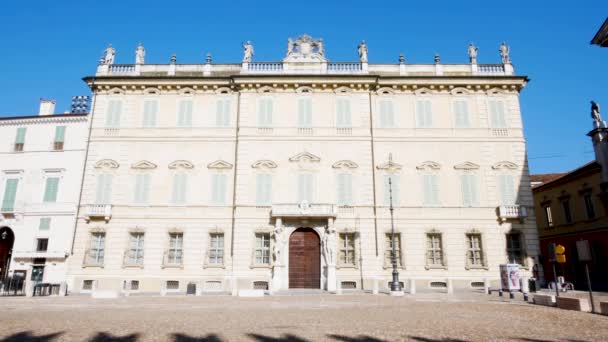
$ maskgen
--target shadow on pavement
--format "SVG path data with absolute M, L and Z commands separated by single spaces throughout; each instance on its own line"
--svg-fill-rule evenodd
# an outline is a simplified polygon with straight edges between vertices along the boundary
M 114 336 L 105 332 L 98 332 L 91 340 L 91 342 L 133 342 L 137 341 L 140 334 L 138 333 L 134 333 L 129 335 L 121 336 Z
M 246 335 L 257 341 L 264 342 L 312 342 L 309 340 L 307 340 L 294 335 L 288 334 L 284 334 L 283 337 L 276 338 L 268 336 L 257 334 L 250 333 Z
M 457 339 L 446 338 L 444 339 L 437 339 L 429 338 L 418 336 L 407 336 L 411 339 L 416 341 L 425 342 L 467 342 L 467 340 Z
M 183 334 L 178 333 L 174 333 L 173 335 L 172 333 L 173 341 L 176 342 L 219 342 L 223 341 L 220 339 L 218 335 L 212 334 L 208 334 L 207 336 L 201 337 L 194 337 Z
M 51 341 L 59 336 L 63 334 L 63 332 L 59 332 L 45 335 L 34 336 L 31 331 L 26 331 L 24 332 L 17 333 L 0 340 L 0 342 L 47 342 Z
M 384 340 L 365 335 L 360 335 L 356 337 L 350 337 L 343 335 L 337 335 L 331 334 L 333 335 L 326 335 L 331 338 L 339 341 L 350 342 L 389 342 L 386 340 Z

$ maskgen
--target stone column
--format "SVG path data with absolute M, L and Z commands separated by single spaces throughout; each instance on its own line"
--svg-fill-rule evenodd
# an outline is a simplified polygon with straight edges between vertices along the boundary
M 329 262 L 326 266 L 327 268 L 327 286 L 326 291 L 336 291 L 336 281 L 337 283 L 336 274 L 336 253 L 335 253 L 337 246 L 330 246 L 326 250 L 330 251 L 329 253 L 334 254 L 326 257 Z M 330 217 L 328 220 L 328 232 L 325 234 L 337 234 L 334 229 L 334 218 Z M 335 245 L 336 239 L 323 239 L 326 241 L 332 241 Z

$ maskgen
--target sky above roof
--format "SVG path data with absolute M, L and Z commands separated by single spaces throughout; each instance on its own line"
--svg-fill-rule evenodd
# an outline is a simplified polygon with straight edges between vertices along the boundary
M 326 54 L 331 61 L 356 61 L 358 42 L 365 38 L 368 46 L 370 63 L 396 63 L 401 52 L 410 63 L 432 63 L 434 54 L 439 52 L 443 63 L 467 63 L 467 45 L 473 41 L 479 48 L 479 63 L 499 63 L 498 47 L 504 39 L 511 48 L 511 55 L 517 74 L 530 76 L 531 81 L 522 92 L 521 103 L 531 173 L 561 172 L 571 170 L 593 159 L 592 145 L 586 134 L 592 127 L 589 100 L 594 99 L 606 108 L 604 116 L 608 117 L 608 49 L 590 45 L 590 41 L 608 15 L 608 1 L 552 2 L 519 1 L 495 2 L 470 0 L 466 2 L 448 1 L 417 2 L 397 1 L 311 1 L 292 3 L 285 1 L 224 1 L 212 2 L 190 1 L 169 2 L 165 1 L 56 1 L 3 1 L 0 5 L 0 39 L 2 43 L 0 85 L 0 116 L 29 115 L 37 112 L 39 97 L 57 99 L 57 111 L 69 110 L 71 96 L 90 93 L 80 78 L 93 74 L 104 47 L 111 42 L 117 51 L 116 63 L 133 63 L 135 46 L 141 41 L 146 47 L 146 63 L 168 63 L 170 56 L 175 53 L 179 63 L 203 63 L 206 53 L 212 53 L 214 63 L 239 62 L 242 57 L 241 42 L 251 40 L 255 48 L 254 61 L 278 61 L 284 57 L 287 39 L 305 33 L 324 39 Z

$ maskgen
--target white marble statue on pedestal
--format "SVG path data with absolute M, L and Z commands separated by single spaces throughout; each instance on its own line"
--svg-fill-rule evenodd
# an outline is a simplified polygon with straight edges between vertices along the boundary
M 468 54 L 470 61 L 471 64 L 477 64 L 477 60 L 478 48 L 472 43 L 470 43 L 468 49 Z
M 112 46 L 112 44 L 109 44 L 107 48 L 104 51 L 104 63 L 107 64 L 114 64 L 115 56 L 115 50 Z
M 503 41 L 499 49 L 500 54 L 501 58 L 503 64 L 509 64 L 511 63 L 510 56 L 510 48 L 505 44 L 507 43 Z
M 327 266 L 336 266 L 335 254 L 336 256 L 337 240 L 336 233 L 335 229 L 331 228 L 332 227 L 327 227 L 323 236 L 323 246 L 322 244 L 323 252 L 323 256 L 325 260 Z
M 368 56 L 367 58 L 368 50 L 367 46 L 364 40 L 358 45 L 358 52 L 361 64 L 362 63 L 367 63 L 368 61 Z
M 243 59 L 243 63 L 250 63 L 254 54 L 254 50 L 253 46 L 250 41 L 248 41 L 243 44 L 243 52 L 244 54 Z
M 145 49 L 141 43 L 139 43 L 137 47 L 135 52 L 136 56 L 136 63 L 134 64 L 145 64 Z
M 286 234 L 285 229 L 281 223 L 275 226 L 274 234 L 275 242 L 273 247 L 273 252 L 275 263 L 275 265 L 283 265 L 284 263 L 283 256 L 283 252 L 285 249 L 287 239 L 286 238 Z

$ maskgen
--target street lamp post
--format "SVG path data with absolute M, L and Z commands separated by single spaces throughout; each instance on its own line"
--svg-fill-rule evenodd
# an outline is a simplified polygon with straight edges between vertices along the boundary
M 389 186 L 389 199 L 390 207 L 389 207 L 391 219 L 391 242 L 392 246 L 391 257 L 392 269 L 393 267 L 392 276 L 391 291 L 396 293 L 402 291 L 401 285 L 399 279 L 399 274 L 397 268 L 396 244 L 395 241 L 394 220 L 393 215 L 394 207 L 393 209 L 392 190 L 392 178 L 390 175 L 388 180 Z

